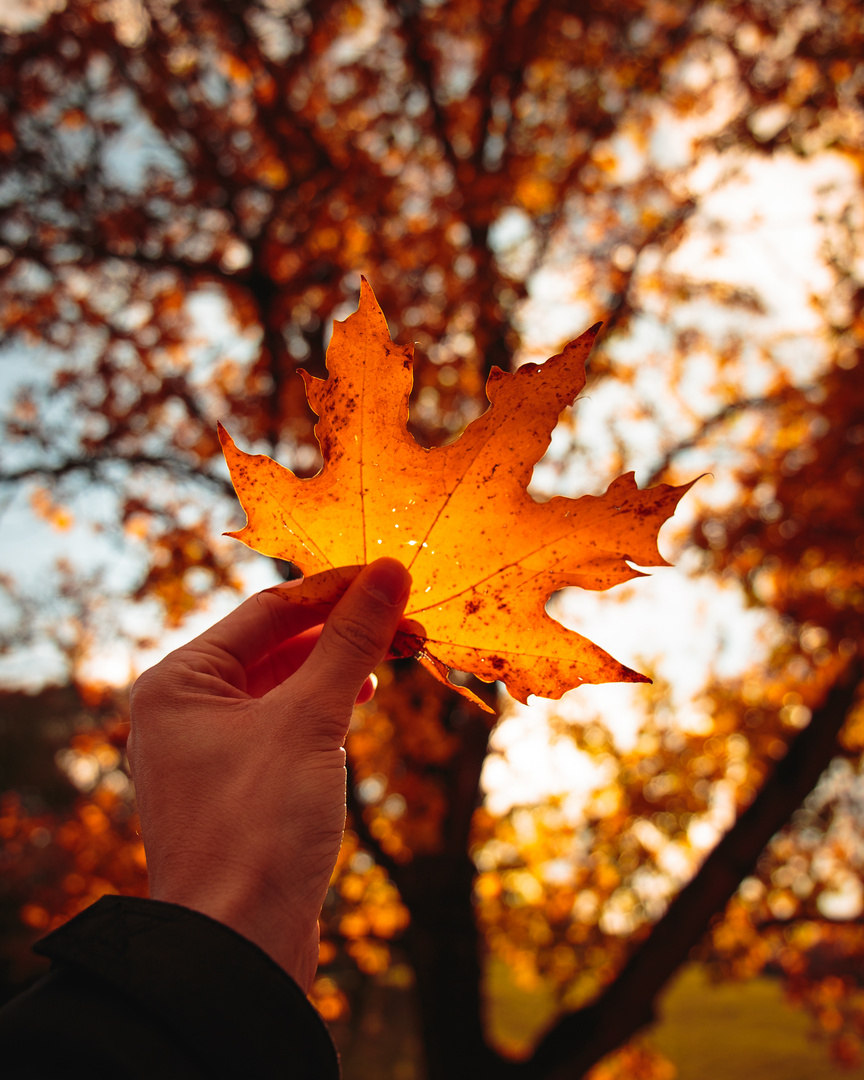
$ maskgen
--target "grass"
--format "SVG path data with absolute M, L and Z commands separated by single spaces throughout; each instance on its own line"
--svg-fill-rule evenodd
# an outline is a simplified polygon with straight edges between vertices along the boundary
M 844 1069 L 831 1061 L 826 1041 L 813 1037 L 814 1026 L 809 1016 L 785 1003 L 781 986 L 776 980 L 762 977 L 741 983 L 712 984 L 699 966 L 691 965 L 684 969 L 669 987 L 659 1003 L 660 1020 L 652 1031 L 652 1041 L 678 1067 L 678 1080 L 801 1080 L 864 1080 L 864 1068 Z
M 763 976 L 743 983 L 713 984 L 699 965 L 690 965 L 681 970 L 658 1002 L 658 1021 L 648 1034 L 651 1041 L 678 1069 L 677 1080 L 864 1080 L 864 1068 L 842 1069 L 830 1059 L 827 1042 L 813 1036 L 814 1026 L 809 1016 L 785 1002 L 779 982 Z M 513 985 L 505 965 L 493 960 L 488 968 L 486 985 L 489 996 L 488 1037 L 502 1051 L 533 1043 L 552 1018 L 551 996 L 522 991 Z

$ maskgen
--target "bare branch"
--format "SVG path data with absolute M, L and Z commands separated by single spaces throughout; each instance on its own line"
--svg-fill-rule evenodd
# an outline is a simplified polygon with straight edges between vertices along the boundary
M 193 460 L 185 461 L 175 457 L 137 453 L 108 452 L 95 456 L 70 459 L 54 464 L 47 463 L 9 471 L 0 471 L 0 486 L 18 484 L 31 480 L 58 480 L 75 473 L 85 473 L 96 479 L 102 478 L 107 466 L 120 464 L 135 468 L 147 467 L 165 471 L 181 479 L 201 482 L 223 494 L 233 497 L 234 491 L 230 481 L 202 470 Z
M 699 445 L 710 431 L 743 412 L 752 409 L 762 409 L 778 405 L 781 401 L 782 394 L 740 399 L 730 403 L 711 416 L 705 419 L 696 431 L 686 438 L 678 441 L 670 446 L 653 469 L 645 482 L 645 486 L 651 486 L 661 481 L 666 471 L 677 456 Z
M 541 0 L 530 15 L 523 26 L 516 32 L 512 24 L 512 18 L 518 6 L 518 0 L 509 0 L 502 13 L 497 37 L 490 40 L 483 69 L 475 84 L 474 94 L 482 103 L 477 142 L 471 162 L 478 172 L 484 172 L 483 161 L 485 138 L 491 120 L 493 107 L 493 85 L 503 75 L 507 82 L 506 92 L 510 113 L 504 138 L 506 142 L 512 128 L 514 111 L 513 105 L 523 85 L 526 71 L 534 54 L 546 19 L 552 7 L 551 0 Z
M 436 94 L 434 73 L 432 61 L 424 42 L 424 29 L 419 11 L 420 5 L 412 1 L 395 4 L 400 20 L 400 34 L 416 76 L 426 92 L 432 117 L 433 130 L 456 180 L 461 162 L 454 149 L 448 131 L 448 123 L 446 115 Z

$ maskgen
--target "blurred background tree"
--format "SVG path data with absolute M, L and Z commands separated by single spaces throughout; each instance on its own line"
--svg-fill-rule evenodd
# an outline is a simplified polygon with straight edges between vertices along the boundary
M 628 1040 L 651 1018 L 658 991 L 694 949 L 720 978 L 777 973 L 817 1020 L 836 1059 L 854 1065 L 864 1036 L 860 676 L 864 575 L 864 16 L 856 0 L 48 0 L 5 7 L 0 71 L 0 321 L 2 324 L 2 954 L 10 989 L 31 973 L 29 942 L 106 891 L 147 892 L 125 767 L 125 689 L 132 674 L 277 569 L 219 535 L 238 522 L 215 434 L 218 419 L 247 449 L 272 455 L 304 476 L 320 464 L 297 367 L 324 376 L 332 320 L 355 308 L 360 272 L 371 280 L 396 339 L 417 345 L 411 430 L 424 446 L 443 443 L 484 409 L 490 366 L 542 360 L 600 318 L 605 322 L 585 398 L 564 417 L 535 476 L 536 497 L 601 490 L 615 474 L 634 468 L 641 484 L 711 472 L 665 537 L 686 590 L 662 576 L 619 591 L 629 607 L 562 596 L 555 611 L 576 626 L 604 618 L 656 674 L 648 689 L 517 707 L 486 687 L 504 717 L 496 728 L 410 663 L 391 664 L 374 703 L 358 711 L 349 737 L 351 825 L 324 913 L 322 967 L 312 998 L 350 1041 L 350 1008 L 362 985 L 415 983 L 426 1076 L 672 1076 L 654 1048 Z M 532 1031 L 505 1030 L 495 1019 L 496 985 L 547 995 Z

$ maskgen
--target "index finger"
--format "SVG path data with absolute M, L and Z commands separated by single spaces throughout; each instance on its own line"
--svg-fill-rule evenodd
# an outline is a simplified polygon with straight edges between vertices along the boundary
M 290 604 L 290 591 L 299 581 L 263 591 L 249 598 L 228 615 L 188 644 L 209 649 L 215 648 L 236 660 L 246 670 L 281 646 L 287 640 L 324 621 L 326 615 L 319 608 Z
M 246 669 L 247 682 L 244 689 L 251 697 L 262 697 L 295 673 L 309 657 L 321 633 L 322 626 L 315 626 L 294 637 L 290 638 L 259 661 Z M 357 698 L 357 704 L 362 704 L 371 699 L 377 685 L 377 680 L 370 675 Z

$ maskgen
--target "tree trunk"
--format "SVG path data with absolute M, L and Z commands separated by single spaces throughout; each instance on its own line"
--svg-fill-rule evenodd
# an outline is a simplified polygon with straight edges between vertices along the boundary
M 419 856 L 399 874 L 397 882 L 401 894 L 411 913 L 411 922 L 404 941 L 415 971 L 426 1054 L 427 1080 L 485 1080 L 496 1075 L 497 1056 L 485 1045 L 482 1027 L 481 970 L 478 953 L 478 936 L 471 897 L 475 868 L 466 854 Z

